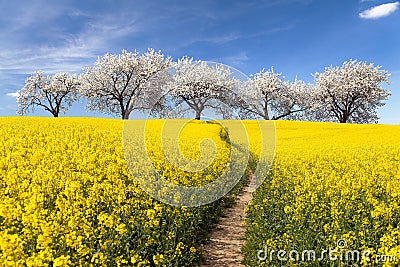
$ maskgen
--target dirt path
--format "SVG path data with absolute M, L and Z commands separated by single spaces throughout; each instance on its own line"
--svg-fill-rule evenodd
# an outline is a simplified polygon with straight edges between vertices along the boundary
M 241 248 L 244 244 L 245 240 L 244 241 L 245 228 L 242 224 L 245 217 L 244 209 L 249 201 L 251 200 L 251 194 L 253 185 L 251 182 L 238 197 L 234 206 L 228 209 L 224 217 L 223 216 L 215 229 L 210 235 L 210 243 L 205 244 L 203 248 L 205 252 L 204 253 L 205 262 L 202 266 L 208 267 L 212 266 L 223 267 L 237 267 L 246 266 L 242 264 L 243 258 L 241 252 Z

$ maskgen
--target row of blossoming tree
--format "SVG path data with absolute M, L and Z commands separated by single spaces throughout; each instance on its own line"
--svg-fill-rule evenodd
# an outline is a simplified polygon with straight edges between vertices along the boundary
M 288 119 L 363 123 L 378 122 L 377 109 L 385 104 L 390 92 L 381 87 L 381 83 L 387 82 L 390 74 L 379 66 L 355 60 L 345 61 L 341 67 L 328 66 L 323 73 L 314 73 L 315 84 L 307 84 L 297 78 L 293 81 L 286 81 L 281 73 L 275 73 L 274 69 L 262 70 L 246 79 L 239 79 L 232 74 L 231 68 L 221 64 L 212 64 L 184 57 L 175 61 L 152 49 L 144 53 L 123 51 L 119 54 L 106 54 L 98 59 L 93 66 L 85 68 L 81 74 L 71 74 L 64 72 L 51 75 L 38 71 L 26 79 L 25 86 L 17 92 L 18 114 L 25 114 L 37 107 L 43 108 L 56 117 L 70 108 L 73 102 L 82 97 L 87 99 L 87 109 L 117 115 L 124 119 L 128 119 L 133 111 L 149 111 L 161 117 L 180 117 L 188 111 L 195 112 L 195 119 L 200 119 L 204 110 L 211 109 L 227 118 L 234 112 L 240 119 L 263 119 L 267 120 Z

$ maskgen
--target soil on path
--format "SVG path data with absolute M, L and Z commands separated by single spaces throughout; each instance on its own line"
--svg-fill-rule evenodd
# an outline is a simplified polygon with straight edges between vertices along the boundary
M 246 186 L 240 195 L 238 195 L 236 202 L 231 208 L 227 209 L 226 213 L 220 220 L 215 229 L 210 233 L 210 242 L 203 246 L 205 263 L 201 266 L 209 267 L 213 266 L 222 267 L 239 267 L 246 266 L 242 264 L 243 258 L 241 251 L 241 248 L 245 242 L 244 238 L 245 228 L 242 223 L 246 217 L 244 210 L 252 196 L 252 189 L 253 185 L 251 183 Z

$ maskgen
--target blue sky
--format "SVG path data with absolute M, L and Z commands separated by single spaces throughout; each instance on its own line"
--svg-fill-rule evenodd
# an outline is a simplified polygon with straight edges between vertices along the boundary
M 248 75 L 272 66 L 290 80 L 297 76 L 308 83 L 313 81 L 311 73 L 322 72 L 325 66 L 338 65 L 349 59 L 365 60 L 382 66 L 392 74 L 389 85 L 383 87 L 393 92 L 386 106 L 380 109 L 381 123 L 400 123 L 400 33 L 400 16 L 399 3 L 394 1 L 366 0 L 305 0 L 221 1 L 210 0 L 194 1 L 123 1 L 111 0 L 83 1 L 12 1 L 0 0 L 0 116 L 14 115 L 17 106 L 12 93 L 24 86 L 24 81 L 33 71 L 42 70 L 49 74 L 61 71 L 80 72 L 83 67 L 92 65 L 97 57 L 108 52 L 117 53 L 123 49 L 144 52 L 148 47 L 152 47 L 175 59 L 185 56 L 224 63 L 233 67 Z M 65 116 L 100 116 L 96 113 L 84 111 L 82 104 L 77 103 L 67 112 Z M 37 109 L 32 115 L 49 115 Z

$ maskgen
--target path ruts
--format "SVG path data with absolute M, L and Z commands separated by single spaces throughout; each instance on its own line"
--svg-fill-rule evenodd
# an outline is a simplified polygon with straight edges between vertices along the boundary
M 242 264 L 243 258 L 241 252 L 241 248 L 244 244 L 245 240 L 244 241 L 245 228 L 242 224 L 245 218 L 244 208 L 246 207 L 251 198 L 251 194 L 253 186 L 251 182 L 250 184 L 246 186 L 242 192 L 237 198 L 236 202 L 232 207 L 227 209 L 226 213 L 220 220 L 215 229 L 210 233 L 210 242 L 203 246 L 205 262 L 201 266 L 208 267 L 214 266 L 221 267 L 239 267 L 246 266 Z

